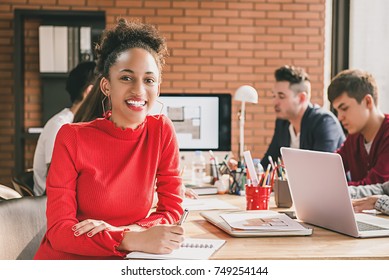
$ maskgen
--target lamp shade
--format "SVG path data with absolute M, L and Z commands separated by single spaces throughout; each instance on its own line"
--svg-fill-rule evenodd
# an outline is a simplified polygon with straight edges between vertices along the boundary
M 248 85 L 243 85 L 245 86 L 240 86 L 236 91 L 234 96 L 234 100 L 235 100 L 243 102 L 258 103 L 258 94 L 256 90 L 252 87 Z

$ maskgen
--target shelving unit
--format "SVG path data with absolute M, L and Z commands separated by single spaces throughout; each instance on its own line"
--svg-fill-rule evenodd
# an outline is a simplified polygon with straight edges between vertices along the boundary
M 15 137 L 14 141 L 15 149 L 15 165 L 14 170 L 15 174 L 19 174 L 25 170 L 25 144 L 27 139 L 36 139 L 38 134 L 31 134 L 26 131 L 24 116 L 25 108 L 24 96 L 25 92 L 24 82 L 25 78 L 24 47 L 25 40 L 24 35 L 24 21 L 27 19 L 39 19 L 41 25 L 66 26 L 90 26 L 92 29 L 92 40 L 94 43 L 97 39 L 95 35 L 103 30 L 106 24 L 104 11 L 76 11 L 70 10 L 66 11 L 44 10 L 28 10 L 16 9 L 14 16 L 14 85 L 15 107 Z M 67 77 L 67 73 L 41 73 L 42 87 L 49 83 L 51 88 L 55 88 L 57 92 L 65 91 L 64 86 Z M 43 124 L 47 120 L 41 120 Z

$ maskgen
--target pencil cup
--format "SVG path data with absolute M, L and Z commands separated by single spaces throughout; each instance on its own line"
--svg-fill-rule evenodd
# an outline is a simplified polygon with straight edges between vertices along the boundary
M 274 185 L 274 194 L 276 206 L 280 208 L 290 208 L 293 204 L 288 183 L 288 181 L 286 180 L 275 180 Z
M 269 208 L 269 203 L 271 190 L 270 186 L 263 187 L 257 186 L 257 187 L 245 185 L 246 197 L 246 210 L 268 210 Z

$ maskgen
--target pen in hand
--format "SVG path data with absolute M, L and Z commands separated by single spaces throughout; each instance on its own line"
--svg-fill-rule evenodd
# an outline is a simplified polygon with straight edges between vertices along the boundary
M 184 212 L 179 221 L 178 224 L 179 225 L 181 226 L 185 221 L 189 213 L 189 209 L 188 211 L 187 207 L 184 211 Z

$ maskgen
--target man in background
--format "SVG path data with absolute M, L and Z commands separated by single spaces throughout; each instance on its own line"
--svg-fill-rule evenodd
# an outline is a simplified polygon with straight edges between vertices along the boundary
M 345 170 L 351 177 L 348 184 L 353 186 L 374 184 L 389 181 L 389 115 L 381 112 L 378 107 L 378 89 L 375 80 L 372 75 L 364 71 L 358 70 L 344 70 L 334 77 L 328 89 L 328 98 L 335 110 L 337 111 L 339 120 L 348 132 L 348 137 L 342 146 L 337 152 L 341 155 Z
M 44 194 L 46 189 L 46 179 L 51 161 L 55 139 L 58 132 L 62 125 L 73 122 L 74 115 L 77 111 L 92 88 L 96 78 L 95 71 L 96 62 L 82 62 L 71 71 L 66 82 L 66 89 L 70 96 L 72 104 L 71 108 L 66 108 L 61 111 L 48 120 L 44 127 L 42 132 L 39 137 L 34 155 L 33 163 L 34 183 L 34 194 L 38 196 Z
M 269 155 L 274 161 L 281 157 L 280 150 L 281 147 L 288 147 L 311 150 L 330 152 L 334 152 L 343 142 L 345 138 L 341 125 L 334 115 L 329 111 L 323 109 L 317 105 L 313 105 L 310 101 L 311 95 L 311 86 L 308 74 L 301 68 L 293 66 L 285 65 L 275 71 L 274 100 L 274 107 L 277 119 L 276 120 L 274 135 L 267 151 L 261 162 L 262 166 L 266 169 L 269 162 Z

